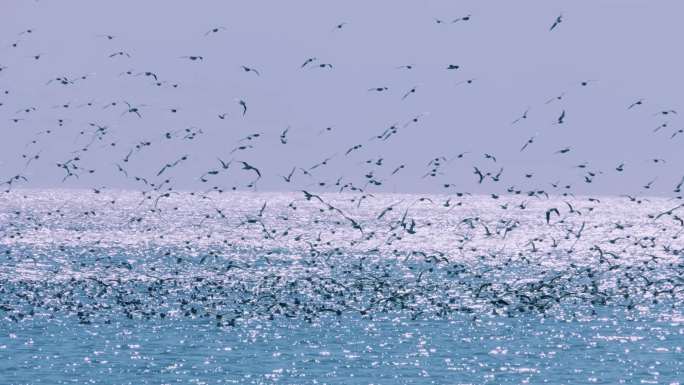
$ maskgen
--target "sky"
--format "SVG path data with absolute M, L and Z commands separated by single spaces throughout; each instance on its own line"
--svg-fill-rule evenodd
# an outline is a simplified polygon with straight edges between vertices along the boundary
M 673 190 L 684 175 L 684 134 L 680 114 L 660 112 L 681 109 L 684 59 L 678 44 L 684 28 L 679 19 L 684 9 L 682 1 L 366 1 L 94 1 L 4 0 L 0 20 L 0 182 L 22 175 L 11 187 L 111 188 L 148 189 L 136 176 L 157 184 L 167 179 L 175 189 L 225 189 L 277 191 L 308 189 L 335 192 L 348 183 L 371 192 L 505 193 L 510 186 L 524 191 L 542 189 L 551 193 L 677 195 Z M 259 169 L 262 176 L 255 184 L 256 172 L 242 167 L 241 160 Z M 399 129 L 388 138 L 376 138 L 392 125 Z M 310 176 L 297 169 L 289 183 L 283 179 L 294 167 L 306 169 Z M 56 164 L 78 165 L 70 175 Z M 489 176 L 479 183 L 474 167 Z M 430 160 L 441 159 L 434 177 Z M 163 166 L 187 158 L 158 175 Z M 224 171 L 218 159 L 234 162 Z M 96 126 L 107 127 L 104 135 L 96 136 Z M 139 116 L 129 111 L 126 102 L 138 108 Z M 61 85 L 58 77 L 78 80 Z M 549 30 L 559 14 L 563 22 Z M 202 56 L 202 60 L 190 60 L 182 56 Z M 527 110 L 527 118 L 511 124 Z M 248 105 L 244 116 L 239 99 Z M 301 69 L 308 57 L 317 59 Z M 160 84 L 144 72 L 154 72 Z M 530 137 L 534 142 L 521 152 Z M 135 151 L 140 142 L 151 143 Z M 556 123 L 565 110 L 563 124 Z

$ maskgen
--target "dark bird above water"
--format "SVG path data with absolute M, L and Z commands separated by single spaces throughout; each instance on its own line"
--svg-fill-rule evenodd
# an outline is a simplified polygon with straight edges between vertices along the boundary
M 559 117 L 557 119 L 556 124 L 563 124 L 566 116 L 566 112 L 567 111 L 563 110 Z
M 225 30 L 228 28 L 221 26 L 217 26 L 219 27 L 215 27 L 207 31 L 204 35 L 205 36 L 207 36 L 211 34 L 217 33 L 220 31 Z
M 247 110 L 247 105 L 245 101 L 241 99 L 238 102 L 238 103 L 242 108 L 243 110 L 242 115 L 244 116 L 246 114 Z
M 520 152 L 524 151 L 526 148 L 534 142 L 535 137 L 534 136 L 527 140 L 527 141 L 522 147 L 520 150 Z
M 246 72 L 253 72 L 258 76 L 260 76 L 260 72 L 257 70 L 253 68 L 252 68 L 242 65 L 241 68 Z
M 520 121 L 524 119 L 527 119 L 527 115 L 530 109 L 529 107 L 528 107 L 521 116 L 516 119 L 511 123 L 512 125 L 515 124 Z
M 311 58 L 307 58 L 304 63 L 300 66 L 300 68 L 304 68 L 305 67 L 309 64 L 317 60 L 317 58 L 315 57 L 309 57 Z
M 290 128 L 290 126 L 287 126 L 284 131 L 280 134 L 280 140 L 281 144 L 287 144 L 287 134 Z
M 416 92 L 417 87 L 413 87 L 403 95 L 402 100 L 406 99 L 408 96 Z
M 627 109 L 631 109 L 636 106 L 644 104 L 643 103 L 643 99 L 640 99 L 630 104 Z
M 129 58 L 131 58 L 131 55 L 128 53 L 124 51 L 120 51 L 110 54 L 109 57 L 112 58 L 118 56 L 125 56 Z
M 245 170 L 250 171 L 254 171 L 257 175 L 258 179 L 262 177 L 260 170 L 244 161 L 238 161 L 243 165 L 242 169 Z
M 552 209 L 548 209 L 545 214 L 546 222 L 548 225 L 550 222 L 551 214 L 554 213 L 558 216 L 560 216 L 560 213 L 558 209 L 556 208 L 550 208 Z
M 461 21 L 469 21 L 471 19 L 471 15 L 469 13 L 468 15 L 454 19 L 451 23 L 455 23 Z
M 557 16 L 554 22 L 551 26 L 549 30 L 550 31 L 554 30 L 563 20 L 562 15 L 561 13 L 559 16 Z

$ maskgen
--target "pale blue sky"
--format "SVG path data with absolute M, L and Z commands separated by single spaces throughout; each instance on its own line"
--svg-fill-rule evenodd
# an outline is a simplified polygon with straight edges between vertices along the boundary
M 595 194 L 613 193 L 670 194 L 684 174 L 684 134 L 669 138 L 684 126 L 677 115 L 653 115 L 664 109 L 680 110 L 684 61 L 678 45 L 684 29 L 680 19 L 684 6 L 680 1 L 289 1 L 38 1 L 4 0 L 0 23 L 0 81 L 0 103 L 3 135 L 0 141 L 0 179 L 5 180 L 25 169 L 21 154 L 42 154 L 23 172 L 32 186 L 143 188 L 117 171 L 116 162 L 126 167 L 129 174 L 160 180 L 169 175 L 175 188 L 190 189 L 247 185 L 253 174 L 235 167 L 203 184 L 199 176 L 220 166 L 215 158 L 245 160 L 264 172 L 258 190 L 310 189 L 315 181 L 335 182 L 338 177 L 362 187 L 367 171 L 384 184 L 373 191 L 504 192 L 509 185 L 554 191 L 549 182 L 572 184 L 572 191 Z M 61 183 L 65 173 L 54 164 L 68 160 L 87 140 L 78 134 L 91 122 L 109 126 L 109 134 L 80 156 L 80 165 L 97 172 Z M 442 166 L 439 178 L 423 178 L 430 158 L 468 152 L 464 158 Z M 287 175 L 293 166 L 308 168 L 334 155 L 327 165 L 313 170 L 314 179 L 297 172 L 289 185 L 277 175 Z M 164 133 L 195 126 L 204 132 L 191 141 L 164 138 Z M 229 154 L 237 140 L 253 133 L 262 133 L 250 150 Z M 472 166 L 495 174 L 503 166 L 501 181 L 478 184 Z M 150 77 L 118 76 L 128 70 L 153 71 L 166 83 L 158 88 Z M 88 79 L 66 86 L 46 82 L 59 76 L 76 77 L 89 74 Z M 190 158 L 159 178 L 154 177 L 161 167 L 185 154 Z M 396 123 L 400 130 L 387 141 L 368 140 Z M 143 139 L 154 143 L 122 164 L 129 150 Z M 310 56 L 335 68 L 298 68 Z M 124 112 L 123 100 L 141 106 L 142 119 Z M 39 131 L 52 129 L 51 135 L 39 135 L 37 144 L 27 145 Z M 280 144 L 280 133 L 289 125 L 288 144 Z M 553 32 L 548 29 L 561 12 L 564 20 Z M 248 113 L 242 118 L 238 98 L 247 101 Z M 364 160 L 383 158 L 383 166 L 365 165 Z M 363 148 L 345 157 L 345 150 L 362 142 Z M 185 55 L 202 55 L 202 63 L 179 58 Z M 591 184 L 583 182 L 587 171 L 598 173 Z M 519 148 L 533 135 L 536 141 L 522 153 Z M 261 76 L 241 70 L 242 65 L 259 69 Z M 529 107 L 528 119 L 511 125 Z M 627 111 L 629 104 L 643 97 L 643 104 Z M 388 86 L 383 93 L 368 92 L 368 88 Z M 496 155 L 497 164 L 484 158 L 484 152 Z M 393 176 L 388 175 L 401 163 L 407 167 Z M 564 109 L 565 124 L 553 124 Z M 545 101 L 562 93 L 564 98 L 545 105 Z M 402 101 L 402 96 L 415 85 L 417 91 Z M 572 148 L 568 154 L 553 154 L 566 146 Z M 119 50 L 132 56 L 108 57 Z M 403 125 L 421 113 L 419 123 Z M 205 36 L 215 26 L 227 29 Z M 668 126 L 653 134 L 654 129 L 667 121 Z M 470 14 L 469 21 L 449 22 Z M 650 191 L 641 187 L 655 178 Z M 30 114 L 16 111 L 36 106 Z M 666 159 L 665 164 L 648 161 L 654 158 Z M 449 64 L 460 65 L 458 70 L 446 70 Z M 75 108 L 92 100 L 95 106 Z M 118 107 L 101 108 L 114 100 Z M 52 107 L 71 102 L 69 109 Z M 473 77 L 473 84 L 457 84 Z M 587 169 L 573 167 L 587 161 Z M 334 131 L 318 134 L 329 125 Z M 614 171 L 623 162 L 625 172 Z M 444 182 L 457 186 L 444 190 Z M 412 64 L 412 70 L 395 68 Z M 597 80 L 583 87 L 581 81 Z

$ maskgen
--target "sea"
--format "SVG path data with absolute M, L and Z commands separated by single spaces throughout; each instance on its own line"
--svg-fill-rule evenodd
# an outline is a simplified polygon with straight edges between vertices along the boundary
M 684 384 L 684 249 L 681 201 L 664 197 L 556 196 L 534 193 L 499 195 L 442 195 L 290 192 L 286 193 L 27 189 L 0 194 L 0 384 L 569 384 Z

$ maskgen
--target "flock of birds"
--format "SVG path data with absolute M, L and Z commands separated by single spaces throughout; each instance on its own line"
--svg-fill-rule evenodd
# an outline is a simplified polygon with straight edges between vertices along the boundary
M 182 168 L 193 161 L 188 145 L 211 132 L 195 126 L 164 131 L 152 140 L 143 135 L 130 146 L 122 142 L 112 127 L 159 114 L 159 106 L 134 102 L 135 96 L 103 102 L 87 100 L 42 106 L 13 106 L 13 90 L 1 89 L 0 109 L 10 130 L 30 130 L 43 110 L 64 115 L 21 144 L 20 167 L 1 177 L 0 246 L 4 266 L 0 272 L 0 310 L 14 322 L 42 314 L 65 312 L 87 324 L 99 318 L 109 323 L 114 313 L 132 318 L 207 317 L 226 327 L 251 318 L 300 317 L 310 322 L 324 315 L 358 314 L 364 316 L 393 311 L 407 312 L 411 317 L 494 314 L 550 313 L 568 308 L 595 313 L 599 307 L 613 304 L 629 310 L 666 303 L 674 308 L 684 304 L 684 288 L 681 234 L 684 230 L 682 191 L 684 176 L 673 181 L 671 198 L 644 198 L 629 195 L 618 198 L 575 196 L 572 183 L 537 182 L 534 187 L 498 186 L 507 178 L 495 153 L 470 151 L 430 156 L 423 165 L 391 163 L 380 155 L 369 155 L 370 144 L 381 150 L 405 131 L 419 129 L 425 113 L 389 126 L 308 165 L 285 165 L 285 171 L 264 170 L 255 154 L 262 142 L 270 137 L 286 149 L 296 128 L 287 126 L 276 133 L 257 131 L 244 134 L 208 168 L 192 178 L 207 187 L 195 192 L 182 191 Z M 61 74 L 44 80 L 44 87 L 77 88 L 99 76 L 131 78 L 164 90 L 183 89 L 183 84 L 162 77 L 156 69 L 132 70 L 135 55 L 115 47 L 117 35 L 100 34 L 104 57 L 122 61 L 116 73 Z M 39 167 L 53 167 L 64 187 L 107 171 L 135 185 L 138 193 L 117 192 L 116 186 L 93 186 L 89 191 L 60 192 L 59 198 L 41 196 L 48 193 L 23 188 L 32 182 L 31 171 Z M 386 195 L 377 193 L 408 167 L 423 167 L 419 181 L 436 179 L 443 188 L 443 195 Z M 647 102 L 641 98 L 624 105 L 627 113 L 647 113 L 660 120 L 653 133 L 668 132 L 667 140 L 677 140 L 684 131 L 672 127 L 678 114 L 674 109 L 647 110 Z M 483 163 L 471 165 L 471 184 L 492 186 L 490 196 L 474 196 L 444 175 L 451 166 L 476 158 Z M 42 52 L 29 54 L 22 48 L 41 36 L 40 28 L 29 28 L 19 33 L 5 54 L 37 61 L 44 60 Z M 206 112 L 218 122 L 252 115 L 251 101 L 239 97 L 227 111 Z M 45 160 L 44 152 L 59 135 L 76 128 L 74 144 L 55 161 Z M 618 163 L 608 172 L 580 162 L 580 183 L 591 184 L 605 173 L 625 173 L 627 165 Z M 313 56 L 302 59 L 292 71 L 335 71 L 336 65 Z M 268 176 L 280 178 L 284 189 L 295 193 L 273 196 L 258 194 L 259 182 Z M 184 150 L 155 165 L 145 153 L 169 143 Z M 25 246 L 39 239 L 55 247 L 43 256 L 30 254 Z M 129 237 L 142 254 L 128 259 L 118 247 L 123 237 Z M 179 54 L 177 58 L 200 66 L 211 57 L 206 53 Z M 312 146 L 337 130 L 328 125 L 305 139 Z M 513 144 L 520 154 L 530 150 L 536 145 L 537 134 Z M 91 154 L 114 154 L 116 161 L 97 166 L 91 160 Z M 206 39 L 229 31 L 224 26 L 214 26 L 197 36 Z M 347 163 L 346 176 L 326 173 L 331 163 Z M 242 64 L 243 76 L 262 77 L 261 67 Z M 476 22 L 470 14 L 450 20 L 434 19 L 435 24 Z M 548 99 L 542 106 L 561 105 L 572 89 Z M 397 94 L 398 104 L 420 92 L 418 85 Z M 517 126 L 531 119 L 531 107 L 509 123 Z M 562 105 L 553 124 L 564 125 L 570 114 Z M 573 152 L 572 146 L 549 150 L 550 156 L 561 157 Z M 59 236 L 69 223 L 84 223 L 82 230 Z M 13 74 L 14 67 L 0 65 L 0 82 Z M 390 86 L 368 86 L 366 93 L 389 93 Z M 548 34 L 564 26 L 561 14 L 549 25 Z M 477 78 L 464 77 L 456 86 L 477 86 Z M 164 115 L 181 115 L 184 107 L 165 107 Z M 339 22 L 330 33 L 344 33 L 351 25 Z M 78 121 L 83 111 L 102 120 Z M 590 87 L 595 80 L 578 81 L 574 89 Z M 458 64 L 445 64 L 445 71 L 463 71 Z M 396 71 L 412 71 L 415 65 L 396 65 Z M 528 183 L 536 182 L 531 172 L 520 178 Z M 642 185 L 645 193 L 651 189 L 657 178 Z M 662 158 L 649 158 L 648 163 L 665 164 Z

